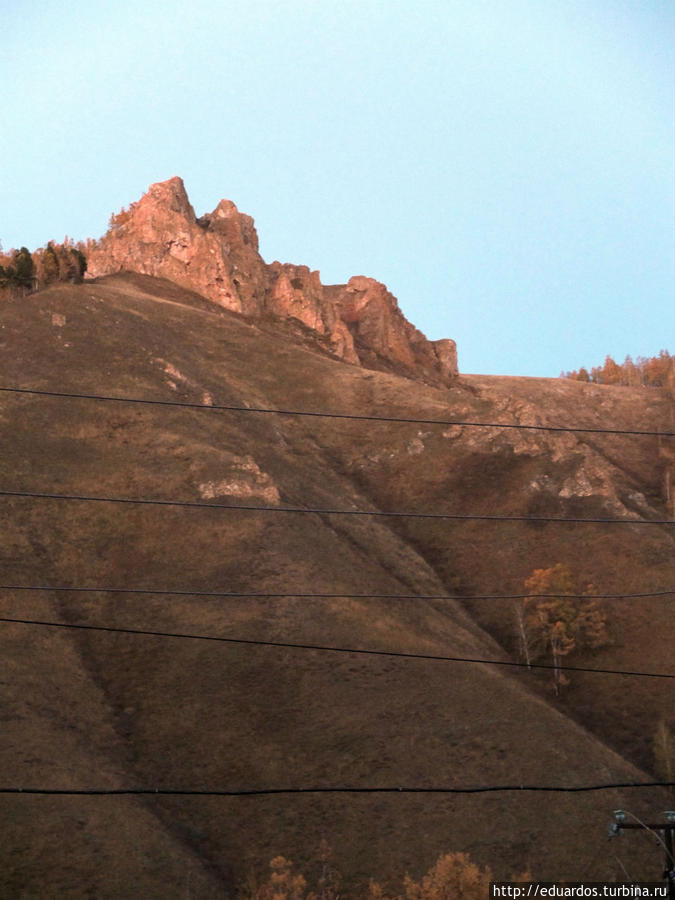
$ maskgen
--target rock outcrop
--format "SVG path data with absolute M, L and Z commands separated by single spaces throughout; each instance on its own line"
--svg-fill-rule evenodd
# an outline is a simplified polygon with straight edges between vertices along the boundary
M 440 385 L 449 383 L 457 374 L 457 351 L 453 340 L 430 341 L 403 316 L 393 295 L 378 281 L 362 276 L 352 277 L 346 285 L 323 286 L 318 273 L 305 266 L 274 262 L 267 265 L 259 254 L 257 235 L 252 217 L 240 213 L 233 202 L 222 199 L 213 212 L 197 219 L 180 177 L 152 185 L 142 199 L 112 218 L 108 233 L 88 249 L 88 276 L 96 277 L 127 270 L 162 277 L 199 293 L 227 309 L 253 317 L 268 315 L 295 319 L 322 337 L 331 354 L 346 361 L 369 368 L 388 367 L 408 376 Z

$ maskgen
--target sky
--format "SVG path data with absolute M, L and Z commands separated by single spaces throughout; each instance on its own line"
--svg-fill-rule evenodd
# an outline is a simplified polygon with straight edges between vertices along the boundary
M 105 232 L 110 214 L 140 197 L 153 182 L 181 175 L 198 217 L 226 197 L 255 219 L 263 257 L 318 268 L 324 283 L 342 283 L 359 273 L 385 282 L 407 317 L 431 339 L 455 338 L 461 372 L 556 377 L 561 371 L 601 364 L 608 353 L 618 360 L 675 348 L 675 3 L 671 0 L 221 0 L 98 0 L 93 5 L 60 0 L 1 1 L 0 84 L 4 98 L 0 142 L 0 239 L 4 248 L 43 246 L 50 239 L 98 237 Z

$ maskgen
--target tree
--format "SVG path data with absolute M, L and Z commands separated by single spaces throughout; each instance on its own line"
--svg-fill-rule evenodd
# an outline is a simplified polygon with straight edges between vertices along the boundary
M 621 383 L 622 375 L 622 371 L 620 367 L 611 356 L 607 355 L 601 374 L 602 384 L 617 384 Z
M 75 261 L 76 270 L 78 279 L 81 281 L 87 269 L 87 260 L 83 251 L 78 247 L 71 247 L 70 251 Z
M 15 278 L 17 284 L 23 287 L 30 287 L 34 274 L 34 265 L 30 251 L 24 246 L 20 250 L 15 252 L 13 262 L 14 268 L 16 273 Z
M 621 367 L 622 371 L 622 384 L 630 386 L 639 386 L 641 379 L 640 373 L 637 367 L 633 361 L 630 355 L 627 355 Z
M 137 205 L 136 203 L 131 203 L 128 209 L 123 206 L 118 214 L 112 213 L 109 220 L 109 232 L 120 227 L 127 223 L 131 218 Z
M 647 361 L 645 368 L 645 380 L 648 384 L 659 387 L 667 386 L 669 380 L 669 376 L 673 369 L 674 365 L 673 359 L 667 350 L 661 350 L 658 356 L 654 357 Z
M 671 388 L 675 386 L 675 357 L 671 356 L 668 350 L 663 349 L 657 356 L 649 358 L 638 356 L 634 362 L 629 354 L 619 366 L 610 355 L 606 357 L 604 365 L 600 367 L 592 367 L 589 374 L 588 370 L 583 367 L 578 370 L 561 373 L 561 377 L 575 380 L 588 381 L 597 384 L 617 384 L 631 386 L 646 386 Z
M 472 862 L 468 854 L 457 852 L 443 854 L 418 883 L 406 874 L 404 881 L 404 895 L 389 895 L 380 884 L 371 880 L 366 896 L 366 900 L 482 900 L 489 895 L 489 886 L 493 876 L 489 867 L 482 869 Z M 523 873 L 522 877 L 518 875 L 518 880 L 530 880 L 530 873 Z
M 338 900 L 339 896 L 340 874 L 334 867 L 330 865 L 330 858 L 332 854 L 332 849 L 325 837 L 320 840 L 318 853 L 319 869 L 319 874 L 317 880 L 317 889 L 316 894 L 317 900 Z
M 41 285 L 45 287 L 57 281 L 65 281 L 73 283 L 80 283 L 87 268 L 87 262 L 85 254 L 79 246 L 74 246 L 67 237 L 62 244 L 56 244 L 49 242 L 45 248 L 37 250 L 34 255 L 37 276 Z
M 261 885 L 257 885 L 250 879 L 240 893 L 251 900 L 305 900 L 307 882 L 302 874 L 292 872 L 294 863 L 282 856 L 277 856 L 270 861 L 269 866 L 271 871 L 268 881 Z
M 59 281 L 70 282 L 76 282 L 78 279 L 79 268 L 71 252 L 71 250 L 67 245 L 63 244 L 58 246 L 57 252 L 59 267 Z
M 527 598 L 522 598 L 514 604 L 516 627 L 520 653 L 529 668 L 533 659 L 534 645 L 534 639 L 529 626 L 528 617 L 528 610 L 526 603 Z
M 39 257 L 38 271 L 42 284 L 46 286 L 58 280 L 59 276 L 59 264 L 57 255 L 52 242 L 49 242 L 43 252 Z
M 418 883 L 407 874 L 403 881 L 403 894 L 396 890 L 393 894 L 373 879 L 363 895 L 367 900 L 483 900 L 488 896 L 490 883 L 493 877 L 489 867 L 482 869 L 465 853 L 455 852 L 442 855 Z M 340 896 L 337 892 L 337 881 L 333 880 L 331 886 L 327 888 L 327 881 L 332 881 L 323 868 L 315 886 L 309 884 L 302 874 L 293 872 L 293 864 L 283 856 L 277 856 L 270 863 L 271 874 L 266 882 L 261 885 L 254 875 L 249 875 L 237 894 L 243 900 L 333 900 L 339 900 Z M 511 876 L 511 881 L 532 881 L 531 871 L 527 870 Z M 325 864 L 330 853 L 327 843 L 322 841 L 319 851 L 319 857 Z
M 553 667 L 554 688 L 557 695 L 562 685 L 570 683 L 562 668 L 563 659 L 577 649 L 585 648 L 594 649 L 608 643 L 606 617 L 597 600 L 590 597 L 574 596 L 584 594 L 575 584 L 569 568 L 565 564 L 558 563 L 550 568 L 534 570 L 532 574 L 523 584 L 527 595 L 516 607 L 517 632 L 521 653 L 529 665 L 532 660 L 550 654 Z M 592 586 L 588 586 L 585 593 L 593 593 Z
M 664 718 L 662 718 L 657 727 L 653 740 L 653 748 L 655 767 L 658 774 L 666 781 L 671 782 L 675 781 L 675 736 Z
M 269 864 L 270 874 L 267 880 L 261 884 L 254 874 L 250 873 L 245 882 L 238 891 L 238 895 L 246 900 L 339 900 L 339 891 L 340 875 L 330 864 L 331 848 L 326 840 L 322 838 L 318 850 L 318 860 L 319 866 L 314 889 L 309 889 L 307 880 L 304 875 L 293 871 L 293 863 L 282 855 L 274 857 Z
M 20 250 L 14 250 L 11 259 L 11 264 L 6 266 L 0 266 L 0 287 L 9 287 L 13 292 L 20 288 L 25 295 L 27 289 L 31 289 L 33 285 L 34 275 L 34 265 L 32 257 L 29 250 L 25 247 L 21 247 Z
M 489 868 L 481 869 L 464 853 L 449 853 L 440 857 L 418 884 L 407 875 L 404 884 L 406 900 L 478 900 L 489 896 L 489 887 L 492 880 L 492 874 Z

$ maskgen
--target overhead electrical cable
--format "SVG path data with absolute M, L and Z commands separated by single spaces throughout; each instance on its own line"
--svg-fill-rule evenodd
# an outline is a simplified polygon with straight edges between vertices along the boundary
M 240 645 L 361 655 L 391 657 L 423 660 L 492 665 L 520 668 L 580 672 L 622 676 L 668 679 L 675 679 L 675 674 L 573 666 L 564 666 L 541 663 L 520 663 L 512 661 L 383 650 L 340 647 L 316 644 L 237 638 L 213 635 L 202 635 L 198 634 L 59 622 L 13 617 L 0 617 L 0 622 L 25 625 L 78 630 L 176 639 L 206 641 Z
M 655 526 L 671 525 L 675 524 L 675 520 L 663 519 L 628 519 L 597 517 L 565 517 L 510 515 L 443 513 L 433 513 L 409 511 L 395 511 L 335 509 L 327 508 L 210 503 L 199 501 L 183 501 L 172 499 L 160 499 L 86 495 L 10 490 L 0 489 L 0 496 L 65 501 L 127 504 L 153 506 L 208 509 L 220 509 L 277 513 L 357 516 L 465 521 L 515 521 L 539 523 L 554 523 Z
M 476 794 L 500 792 L 532 792 L 577 793 L 610 790 L 642 788 L 666 788 L 675 786 L 675 781 L 657 781 L 641 782 L 625 781 L 621 782 L 566 786 L 517 784 L 456 787 L 407 787 L 403 786 L 367 787 L 343 786 L 337 787 L 319 786 L 303 787 L 218 790 L 206 789 L 124 788 L 72 789 L 44 788 L 18 788 L 0 787 L 0 794 L 83 796 L 114 796 L 133 795 L 156 796 L 176 796 L 247 797 L 298 794 Z
M 185 597 L 220 598 L 319 599 L 383 599 L 387 600 L 460 601 L 517 600 L 529 598 L 546 599 L 565 599 L 588 600 L 597 599 L 610 600 L 656 598 L 675 595 L 675 588 L 652 591 L 621 593 L 586 593 L 582 594 L 564 593 L 539 593 L 464 595 L 434 594 L 405 594 L 330 592 L 272 592 L 267 590 L 255 591 L 212 591 L 181 589 L 143 588 L 126 588 L 106 586 L 71 586 L 0 584 L 0 590 L 8 591 L 78 593 L 105 593 L 127 595 L 176 596 Z
M 94 394 L 66 392 L 10 387 L 0 387 L 0 392 L 58 398 L 77 399 L 134 404 L 140 404 L 215 411 L 219 410 L 246 413 L 271 414 L 275 415 L 392 423 L 472 427 L 480 428 L 515 429 L 538 431 L 671 437 L 675 436 L 675 432 L 665 432 L 649 430 L 596 428 L 584 426 L 534 425 L 525 424 L 481 422 L 456 420 L 415 418 L 298 410 L 187 402 Z

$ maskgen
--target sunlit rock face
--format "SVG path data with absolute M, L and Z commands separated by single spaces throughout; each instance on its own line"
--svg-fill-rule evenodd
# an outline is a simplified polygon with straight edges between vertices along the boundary
M 259 254 L 257 234 L 252 217 L 239 212 L 235 204 L 223 198 L 212 212 L 196 218 L 181 178 L 175 177 L 151 186 L 146 194 L 126 211 L 112 217 L 110 230 L 88 253 L 88 276 L 95 277 L 126 270 L 166 278 L 205 297 L 228 309 L 254 318 L 266 315 L 294 319 L 324 339 L 323 345 L 335 356 L 350 363 L 371 368 L 389 365 L 402 374 L 441 385 L 450 383 L 457 374 L 457 355 L 454 340 L 430 341 L 403 316 L 396 299 L 383 284 L 365 276 L 353 276 L 346 285 L 323 286 L 318 273 L 305 266 L 278 262 L 266 263 Z

